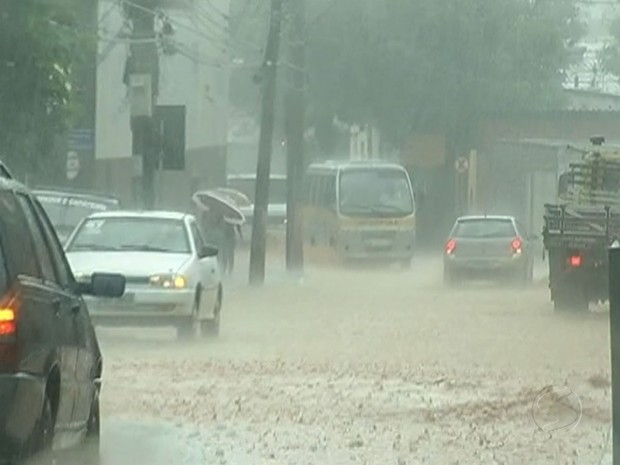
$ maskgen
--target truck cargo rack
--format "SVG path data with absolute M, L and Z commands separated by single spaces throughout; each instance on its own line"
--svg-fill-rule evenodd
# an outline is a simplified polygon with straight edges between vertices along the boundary
M 556 235 L 589 238 L 610 238 L 620 236 L 620 210 L 616 210 L 609 206 L 555 205 L 546 204 L 544 216 L 545 230 L 545 235 Z

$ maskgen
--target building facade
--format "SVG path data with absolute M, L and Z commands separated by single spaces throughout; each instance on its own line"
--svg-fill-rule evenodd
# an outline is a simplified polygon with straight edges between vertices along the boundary
M 202 188 L 225 184 L 230 64 L 228 45 L 228 20 L 229 0 L 213 0 L 209 2 L 161 0 L 159 9 L 151 11 L 159 19 L 164 17 L 174 32 L 164 44 L 159 43 L 159 92 L 156 105 L 184 105 L 186 113 L 185 126 L 185 169 L 180 171 L 158 171 L 155 180 L 156 204 L 158 208 L 184 209 L 189 207 L 192 193 Z M 135 206 L 139 183 L 138 172 L 132 159 L 132 138 L 128 89 L 123 80 L 131 39 L 128 35 L 130 28 L 123 13 L 123 5 L 133 5 L 130 0 L 99 0 L 99 43 L 96 125 L 95 184 L 98 189 L 116 194 L 127 204 Z

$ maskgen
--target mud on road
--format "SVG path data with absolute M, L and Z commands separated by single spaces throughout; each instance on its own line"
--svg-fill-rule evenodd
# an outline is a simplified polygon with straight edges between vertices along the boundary
M 599 463 L 610 424 L 607 313 L 596 313 L 567 318 L 553 314 L 544 282 L 526 289 L 502 288 L 482 283 L 451 291 L 441 284 L 441 261 L 429 257 L 417 261 L 410 271 L 309 271 L 302 283 L 278 279 L 277 271 L 262 290 L 231 284 L 227 293 L 220 339 L 180 345 L 167 331 L 99 331 L 105 358 L 103 405 L 103 456 L 110 465 L 135 463 L 222 464 L 509 464 L 513 463 L 566 464 Z M 543 388 L 569 388 L 578 400 L 579 415 L 553 400 L 536 404 Z

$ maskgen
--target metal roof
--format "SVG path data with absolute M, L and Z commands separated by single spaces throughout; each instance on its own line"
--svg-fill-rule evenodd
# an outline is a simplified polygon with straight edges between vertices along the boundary
M 51 195 L 70 196 L 94 198 L 105 200 L 112 200 L 119 203 L 119 199 L 115 196 L 110 194 L 90 190 L 71 188 L 47 186 L 39 186 L 31 188 L 34 193 L 43 193 Z
M 117 210 L 115 211 L 110 211 L 94 213 L 89 215 L 88 219 L 122 218 L 139 219 L 154 219 L 177 220 L 182 220 L 193 216 L 187 213 L 171 211 L 158 211 L 124 210 Z
M 232 180 L 255 180 L 256 178 L 256 174 L 254 173 L 247 173 L 243 174 L 231 174 L 227 176 L 227 180 L 231 181 Z M 282 174 L 270 174 L 270 180 L 284 180 L 286 179 L 286 175 Z
M 404 170 L 406 169 L 401 164 L 384 160 L 328 160 L 320 162 L 312 163 L 308 168 L 308 170 L 318 170 L 322 169 L 331 170 L 335 170 L 352 168 L 363 167 L 377 167 L 394 168 Z
M 464 216 L 458 217 L 456 221 L 481 220 L 495 220 L 514 221 L 516 217 L 505 215 L 468 215 Z

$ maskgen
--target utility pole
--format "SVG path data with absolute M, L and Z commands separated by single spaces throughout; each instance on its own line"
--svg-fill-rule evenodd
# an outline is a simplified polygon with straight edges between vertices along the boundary
M 306 80 L 305 57 L 306 48 L 305 19 L 305 0 L 292 0 L 292 21 L 290 25 L 290 85 L 286 100 L 287 160 L 287 201 L 286 262 L 287 272 L 303 272 L 303 220 L 301 200 L 301 195 L 304 173 L 304 143 L 305 121 L 305 94 Z
M 616 239 L 609 250 L 609 293 L 610 315 L 610 346 L 611 376 L 612 432 L 612 447 L 613 465 L 620 465 L 620 286 L 618 285 L 620 278 L 620 244 Z
M 283 0 L 271 0 L 271 10 L 270 25 L 264 63 L 263 62 L 264 84 L 261 115 L 261 122 L 257 168 L 255 197 L 251 245 L 249 280 L 251 285 L 263 285 L 265 276 L 266 248 L 266 225 L 269 194 L 269 180 L 271 165 L 271 156 L 273 140 L 274 119 L 274 109 L 276 93 L 276 86 L 282 18 Z
M 155 203 L 155 174 L 158 164 L 158 153 L 155 142 L 155 130 L 153 122 L 153 113 L 158 91 L 159 70 L 158 51 L 154 26 L 156 14 L 155 9 L 158 5 L 158 0 L 134 0 L 125 4 L 127 15 L 132 25 L 132 42 L 130 46 L 130 55 L 127 62 L 124 81 L 130 87 L 131 109 L 132 154 L 138 168 L 135 176 L 141 178 L 140 200 L 143 208 L 152 209 Z

